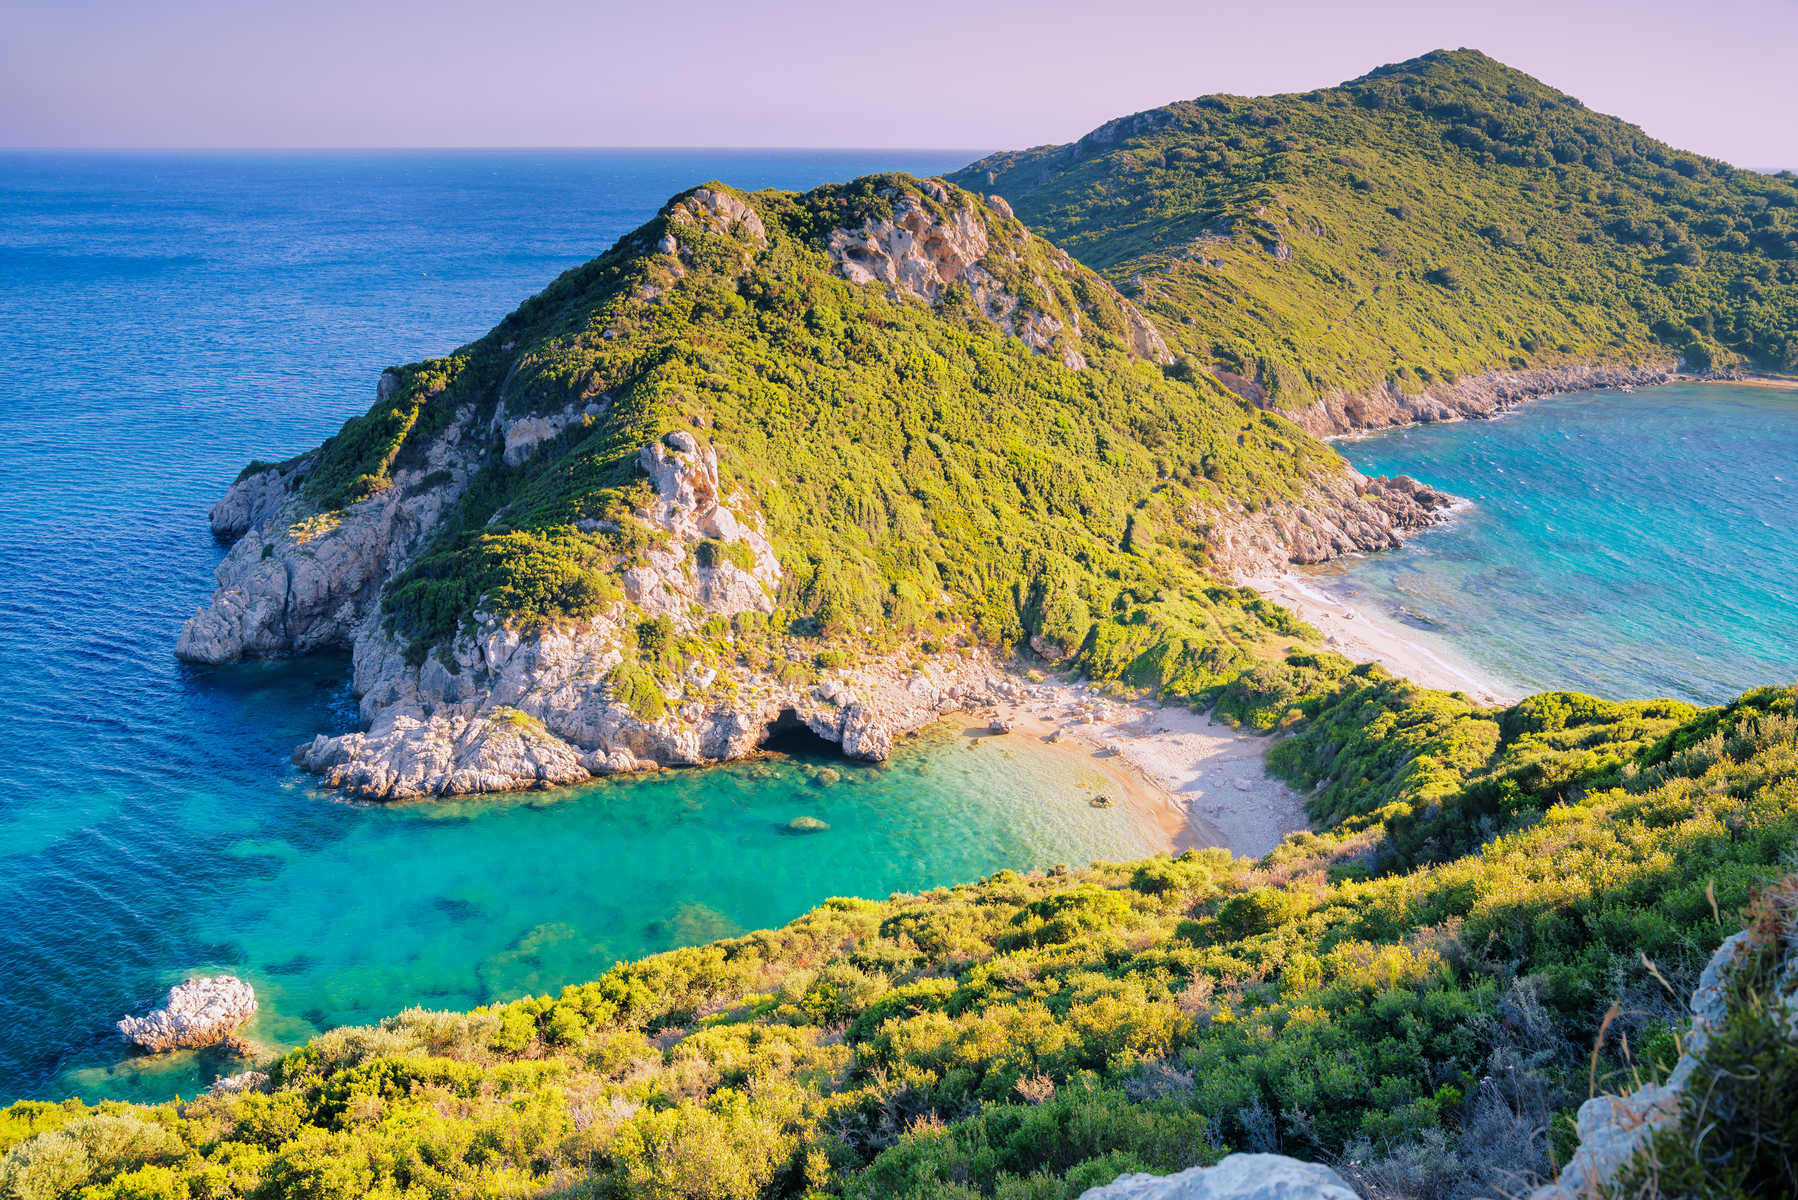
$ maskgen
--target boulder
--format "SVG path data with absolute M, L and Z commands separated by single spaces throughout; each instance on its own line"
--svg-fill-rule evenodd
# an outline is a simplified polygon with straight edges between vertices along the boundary
M 1080 1200 L 1358 1200 L 1357 1194 L 1335 1171 L 1326 1166 L 1272 1154 L 1232 1154 L 1213 1167 L 1197 1167 L 1171 1175 L 1131 1174 L 1083 1193 Z
M 163 1006 L 142 1017 L 127 1017 L 116 1023 L 119 1030 L 131 1043 L 152 1052 L 205 1047 L 222 1041 L 254 1013 L 258 1006 L 251 985 L 231 975 L 192 978 L 172 988 Z

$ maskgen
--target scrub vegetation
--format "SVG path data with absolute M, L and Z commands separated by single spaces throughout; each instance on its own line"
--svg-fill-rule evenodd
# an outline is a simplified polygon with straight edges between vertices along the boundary
M 1485 371 L 1592 361 L 1627 363 L 1683 357 L 1692 368 L 1747 366 L 1789 371 L 1798 365 L 1798 177 L 1755 173 L 1676 149 L 1476 51 L 1457 49 L 1387 66 L 1338 87 L 1274 97 L 1208 96 L 1115 120 L 1071 144 L 994 155 L 950 177 L 964 186 L 1002 193 L 1026 222 L 1117 283 L 1152 315 L 1172 346 L 1278 408 L 1293 408 L 1335 391 L 1358 393 L 1389 384 L 1403 393 Z
M 618 599 L 618 575 L 654 543 L 638 450 L 679 428 L 718 450 L 724 487 L 764 522 L 786 572 L 774 617 L 707 621 L 696 635 L 645 620 L 609 686 L 643 716 L 660 713 L 655 662 L 779 637 L 811 638 L 814 664 L 868 648 L 1030 645 L 1096 678 L 1202 704 L 1276 738 L 1269 764 L 1307 794 L 1312 827 L 1255 862 L 1215 850 L 990 878 L 916 895 L 832 900 L 783 927 L 620 964 L 596 981 L 463 1014 L 416 1011 L 318 1037 L 272 1065 L 270 1087 L 154 1106 L 22 1102 L 0 1112 L 0 1197 L 22 1200 L 412 1200 L 509 1196 L 1062 1200 L 1129 1170 L 1175 1170 L 1240 1150 L 1276 1150 L 1330 1163 L 1374 1194 L 1437 1198 L 1516 1193 L 1567 1157 L 1581 1100 L 1664 1076 L 1676 1058 L 1687 993 L 1717 944 L 1746 920 L 1768 948 L 1790 931 L 1792 847 L 1798 834 L 1798 689 L 1764 688 L 1717 708 L 1550 693 L 1492 710 L 1317 649 L 1315 631 L 1213 572 L 1209 537 L 1220 519 L 1298 499 L 1341 459 L 1248 395 L 1291 407 L 1335 389 L 1408 388 L 1491 368 L 1679 353 L 1697 365 L 1798 361 L 1798 188 L 1670 149 L 1476 53 L 1433 54 L 1303 97 L 1203 99 L 1116 122 L 1074 145 L 992 157 L 956 178 L 1009 197 L 1023 219 L 1139 298 L 1184 358 L 1165 367 L 1132 350 L 1127 312 L 1099 278 L 976 196 L 890 175 L 802 194 L 737 194 L 762 228 L 660 216 L 451 356 L 393 371 L 376 406 L 296 467 L 315 522 L 390 488 L 458 414 L 585 414 L 513 466 L 495 437 L 444 532 L 385 592 L 385 618 L 428 654 L 482 611 L 525 626 L 575 620 Z M 1699 1076 L 1708 1107 L 1685 1112 L 1638 1194 L 1759 1195 L 1791 1187 L 1793 1045 L 1766 1004 L 1778 959 L 1770 947 L 1733 981 L 1737 1015 Z M 827 253 L 830 232 L 883 216 L 908 195 L 940 218 L 964 207 L 1005 258 L 1000 280 L 1060 324 L 1047 354 L 1000 330 L 964 282 L 935 305 L 843 278 Z M 697 551 L 704 565 L 743 561 L 722 541 Z
M 1314 826 L 1255 863 L 1215 851 L 990 878 L 920 895 L 832 900 L 784 928 L 624 963 L 591 984 L 466 1014 L 407 1011 L 374 1027 L 330 1032 L 279 1061 L 271 1094 L 217 1095 L 150 1108 L 21 1103 L 0 1114 L 0 1196 L 381 1198 L 438 1196 L 1067 1198 L 1127 1170 L 1174 1170 L 1239 1150 L 1276 1150 L 1332 1162 L 1365 1184 L 1416 1197 L 1502 1194 L 1568 1152 L 1571 1112 L 1593 1087 L 1625 1089 L 1671 1068 L 1684 995 L 1715 946 L 1773 893 L 1798 835 L 1798 695 L 1767 688 L 1716 710 L 1548 693 L 1493 711 L 1359 667 L 1318 685 L 1304 700 L 1276 762 L 1298 784 L 1314 784 Z M 1731 1136 L 1789 1121 L 1779 1088 L 1721 1073 L 1709 1096 L 1745 1109 Z M 1792 1052 L 1748 1009 L 1738 1044 L 1790 1076 Z M 1701 1173 L 1731 1151 L 1707 1141 Z

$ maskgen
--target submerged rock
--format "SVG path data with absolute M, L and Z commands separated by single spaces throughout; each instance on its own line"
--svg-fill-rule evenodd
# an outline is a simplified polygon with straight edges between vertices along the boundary
M 1332 1168 L 1273 1154 L 1232 1154 L 1213 1167 L 1197 1167 L 1165 1177 L 1134 1173 L 1083 1193 L 1079 1200 L 1358 1200 L 1357 1194 Z
M 127 1017 L 116 1023 L 119 1030 L 132 1043 L 151 1052 L 198 1048 L 222 1042 L 256 1011 L 257 1003 L 251 985 L 229 974 L 190 979 L 170 989 L 165 1005 L 143 1017 Z
M 205 1091 L 210 1094 L 267 1093 L 273 1090 L 272 1079 L 267 1073 L 253 1070 L 222 1077 L 214 1081 Z
M 818 818 L 810 816 L 801 816 L 789 821 L 785 828 L 788 832 L 799 833 L 810 833 L 827 831 L 830 827 L 826 822 Z

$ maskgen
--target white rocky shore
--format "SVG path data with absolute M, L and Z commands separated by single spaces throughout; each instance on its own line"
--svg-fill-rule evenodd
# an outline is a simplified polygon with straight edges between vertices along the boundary
M 682 430 L 644 448 L 639 460 L 657 495 L 645 518 L 667 538 L 624 574 L 624 601 L 574 627 L 527 634 L 489 618 L 418 662 L 382 627 L 380 585 L 403 566 L 467 480 L 458 452 L 465 441 L 497 435 L 517 444 L 501 409 L 490 432 L 452 424 L 417 467 L 397 473 L 394 486 L 329 518 L 307 517 L 296 490 L 302 463 L 254 474 L 236 484 L 211 511 L 216 534 L 237 540 L 219 568 L 215 598 L 181 632 L 176 654 L 189 661 L 215 663 L 337 646 L 350 649 L 365 731 L 317 739 L 296 751 L 295 761 L 352 795 L 380 800 L 573 784 L 596 776 L 741 759 L 782 729 L 805 728 L 856 758 L 884 760 L 898 739 L 951 713 L 1013 702 L 1015 678 L 978 647 L 927 656 L 909 649 L 821 673 L 795 658 L 786 669 L 751 670 L 735 662 L 695 668 L 664 696 L 663 713 L 644 716 L 618 695 L 610 672 L 621 663 L 628 625 L 644 616 L 666 616 L 685 634 L 708 618 L 771 612 L 783 572 L 754 508 L 742 495 L 720 496 L 716 451 Z M 1223 545 L 1231 560 L 1245 565 L 1396 544 L 1397 529 L 1429 521 L 1437 493 L 1402 482 L 1349 481 L 1337 501 L 1262 514 Z M 701 561 L 700 544 L 709 541 L 741 548 L 736 561 Z
M 232 975 L 192 978 L 170 989 L 163 1006 L 142 1017 L 125 1017 L 116 1026 L 130 1042 L 150 1052 L 200 1048 L 221 1042 L 253 1015 L 258 1005 L 251 985 Z
M 329 518 L 306 518 L 296 487 L 300 464 L 251 475 L 234 486 L 211 512 L 216 534 L 237 539 L 220 568 L 213 602 L 185 624 L 177 646 L 178 657 L 207 664 L 336 646 L 350 648 L 366 731 L 316 739 L 296 752 L 296 761 L 354 796 L 385 799 L 567 784 L 614 773 L 745 757 L 782 728 L 806 728 L 857 758 L 884 759 L 897 738 L 982 698 L 999 669 L 985 654 L 971 650 L 926 660 L 902 653 L 835 671 L 751 671 L 737 664 L 693 668 L 664 698 L 663 713 L 642 716 L 617 694 L 609 673 L 622 661 L 627 625 L 646 616 L 668 616 L 677 631 L 690 632 L 708 617 L 770 611 L 783 572 L 756 517 L 741 497 L 719 497 L 716 453 L 683 430 L 645 448 L 639 459 L 658 497 L 645 517 L 667 537 L 623 577 L 625 600 L 574 628 L 527 634 L 488 619 L 419 663 L 382 627 L 379 587 L 404 564 L 467 480 L 458 447 L 480 435 L 464 413 L 416 468 L 398 473 L 394 486 Z M 698 545 L 709 540 L 740 548 L 735 561 L 701 561 Z M 493 432 L 517 443 L 501 409 Z M 786 674 L 808 676 L 806 683 L 782 682 Z

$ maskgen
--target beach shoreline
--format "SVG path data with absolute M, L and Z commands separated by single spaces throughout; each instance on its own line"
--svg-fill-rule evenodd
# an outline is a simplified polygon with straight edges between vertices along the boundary
M 1523 698 L 1528 690 L 1512 681 L 1500 679 L 1445 651 L 1426 644 L 1396 619 L 1366 604 L 1348 600 L 1319 581 L 1289 569 L 1274 575 L 1243 579 L 1242 584 L 1295 611 L 1323 633 L 1326 647 L 1358 662 L 1372 661 L 1398 676 L 1424 686 L 1462 693 L 1483 706 L 1507 706 Z
M 1217 846 L 1243 857 L 1257 858 L 1273 849 L 1286 834 L 1309 829 L 1300 793 L 1266 771 L 1266 757 L 1274 739 L 1239 729 L 1192 710 L 1152 702 L 1119 700 L 1080 683 L 1016 681 L 1005 689 L 1005 698 L 970 715 L 987 717 L 997 736 L 1018 740 L 1032 750 L 1073 756 L 1117 785 L 1112 798 L 1157 832 L 1169 852 Z

